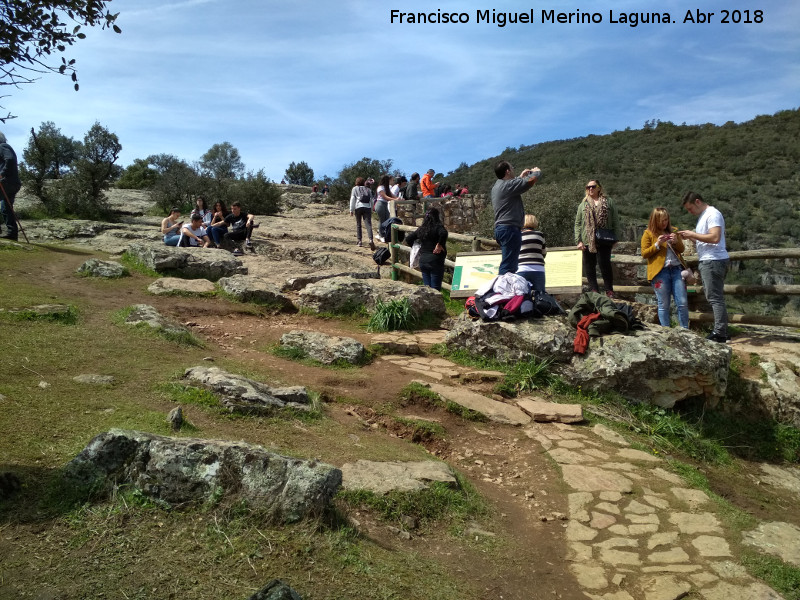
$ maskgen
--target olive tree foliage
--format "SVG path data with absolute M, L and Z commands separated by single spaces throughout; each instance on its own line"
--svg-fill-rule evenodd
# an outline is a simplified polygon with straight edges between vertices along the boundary
M 177 207 L 184 211 L 190 208 L 195 195 L 203 189 L 203 179 L 196 169 L 185 161 L 172 155 L 164 154 L 150 155 L 146 160 L 148 167 L 154 170 L 156 174 L 155 181 L 151 188 L 153 199 L 162 212 L 168 212 L 171 207 Z
M 147 159 L 137 158 L 132 164 L 124 168 L 120 177 L 115 183 L 115 187 L 121 189 L 132 189 L 145 190 L 150 189 L 154 186 L 158 179 L 159 175 L 155 168 L 151 166 Z
M 202 173 L 218 181 L 222 181 L 228 179 L 235 179 L 244 174 L 245 168 L 238 150 L 233 145 L 228 142 L 224 142 L 219 144 L 214 144 L 201 158 L 199 162 Z
M 231 183 L 227 190 L 226 204 L 229 208 L 232 202 L 237 201 L 241 203 L 242 207 L 250 213 L 262 215 L 274 215 L 280 210 L 282 190 L 266 176 L 263 169 L 256 172 L 248 172 L 241 178 Z
M 351 189 L 355 185 L 355 181 L 357 177 L 373 178 L 377 183 L 381 176 L 392 172 L 393 159 L 379 160 L 365 157 L 358 161 L 344 166 L 339 173 L 330 186 L 328 197 L 330 203 L 346 205 L 349 201 Z
M 116 24 L 117 14 L 110 13 L 106 7 L 111 1 L 89 0 L 1 0 L 0 6 L 0 86 L 16 86 L 34 82 L 40 74 L 55 73 L 71 77 L 75 91 L 79 89 L 75 60 L 62 56 L 60 62 L 52 55 L 66 53 L 67 47 L 86 37 L 81 28 L 100 26 L 102 30 L 109 29 L 121 34 L 120 28 Z M 10 113 L 0 117 L 0 122 L 13 117 Z
M 45 184 L 47 180 L 59 179 L 68 171 L 75 159 L 80 146 L 74 139 L 63 135 L 53 122 L 48 121 L 41 124 L 38 134 L 32 127 L 31 136 L 27 145 L 23 150 L 22 155 L 24 161 L 20 166 L 20 177 L 26 188 L 46 206 L 52 199 Z
M 298 162 L 300 163 L 291 162 L 285 172 L 285 178 L 287 183 L 296 185 L 309 186 L 313 185 L 314 181 L 314 172 L 305 161 Z
M 96 122 L 85 135 L 83 141 L 78 143 L 76 156 L 68 173 L 54 183 L 48 194 L 52 194 L 52 200 L 45 208 L 50 214 L 63 215 L 72 215 L 82 218 L 96 219 L 109 217 L 109 211 L 105 193 L 111 183 L 119 175 L 120 167 L 115 164 L 122 149 L 118 136 Z
M 543 233 L 548 247 L 574 246 L 573 234 L 576 212 L 584 193 L 583 187 L 578 183 L 537 183 L 522 196 L 526 214 L 534 214 L 539 219 L 539 228 Z M 478 226 L 480 234 L 486 237 L 493 238 L 494 222 L 494 212 L 490 202 L 480 215 Z

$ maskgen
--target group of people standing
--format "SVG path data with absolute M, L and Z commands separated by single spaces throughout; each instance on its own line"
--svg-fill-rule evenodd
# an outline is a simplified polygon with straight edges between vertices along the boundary
M 182 213 L 178 207 L 173 207 L 167 217 L 162 221 L 161 228 L 164 243 L 169 246 L 212 247 L 221 247 L 227 242 L 244 242 L 247 249 L 252 247 L 251 237 L 254 226 L 254 216 L 243 210 L 239 202 L 232 203 L 230 212 L 222 201 L 215 202 L 212 209 L 208 209 L 204 196 L 198 196 L 195 206 L 191 213 L 189 223 L 184 223 L 180 218 Z M 239 247 L 234 247 L 234 254 L 240 253 Z
M 682 255 L 685 249 L 683 239 L 695 241 L 704 293 L 714 315 L 714 329 L 706 338 L 718 342 L 726 342 L 729 338 L 727 331 L 728 320 L 724 297 L 724 279 L 729 267 L 729 257 L 726 250 L 724 218 L 718 210 L 704 202 L 700 194 L 689 192 L 682 197 L 682 206 L 692 215 L 698 217 L 696 229 L 679 231 L 671 225 L 669 213 L 663 206 L 653 209 L 641 241 L 641 254 L 647 261 L 647 279 L 653 286 L 657 300 L 659 323 L 670 327 L 670 304 L 674 297 L 680 327 L 689 328 L 687 285 L 693 273 L 687 267 Z M 546 252 L 545 240 L 535 216 L 525 214 L 521 195 L 535 184 L 541 175 L 539 168 L 523 170 L 517 177 L 510 163 L 502 161 L 496 165 L 495 172 L 498 180 L 492 189 L 491 196 L 495 217 L 494 235 L 501 248 L 500 274 L 517 273 L 531 282 L 532 288 L 545 290 L 544 259 Z M 577 210 L 574 225 L 574 243 L 582 253 L 583 269 L 590 291 L 599 293 L 596 271 L 599 266 L 607 297 L 615 298 L 610 254 L 620 235 L 619 217 L 613 200 L 605 194 L 599 180 L 593 178 L 585 185 L 585 194 Z

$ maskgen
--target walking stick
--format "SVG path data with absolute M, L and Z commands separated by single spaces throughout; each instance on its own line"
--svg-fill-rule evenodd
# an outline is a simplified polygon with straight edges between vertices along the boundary
M 2 183 L 2 179 L 0 179 L 0 189 L 13 218 L 16 222 L 19 229 L 22 233 L 26 243 L 30 244 L 26 234 L 13 208 L 13 203 L 11 203 L 9 198 Z

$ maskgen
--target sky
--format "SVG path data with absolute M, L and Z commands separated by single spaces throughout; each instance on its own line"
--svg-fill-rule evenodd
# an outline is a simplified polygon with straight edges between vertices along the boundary
M 74 92 L 68 78 L 50 74 L 23 88 L 0 87 L 0 105 L 17 117 L 0 126 L 20 156 L 33 128 L 51 120 L 64 134 L 79 141 L 96 121 L 117 135 L 123 147 L 118 163 L 123 166 L 152 154 L 169 153 L 194 164 L 214 144 L 228 142 L 238 149 L 248 171 L 262 170 L 278 182 L 291 162 L 306 161 L 317 177 L 335 177 L 342 168 L 365 157 L 393 161 L 394 167 L 408 174 L 432 168 L 441 173 L 497 155 L 506 148 L 638 128 L 651 119 L 690 124 L 738 122 L 800 106 L 800 3 L 790 0 L 760 0 L 756 3 L 680 0 L 562 2 L 558 0 L 487 2 L 433 0 L 294 0 L 110 0 L 108 10 L 117 13 L 122 35 L 96 28 L 67 50 L 66 57 L 75 59 L 81 91 Z M 408 23 L 408 14 L 455 14 L 463 23 Z M 643 12 L 669 22 L 629 24 Z M 505 13 L 534 22 L 498 23 Z M 574 22 L 587 15 L 600 23 Z

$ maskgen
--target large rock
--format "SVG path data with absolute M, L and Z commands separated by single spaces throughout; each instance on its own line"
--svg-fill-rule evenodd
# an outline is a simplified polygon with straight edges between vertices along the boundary
M 307 356 L 324 364 L 333 364 L 340 361 L 355 365 L 359 364 L 364 360 L 365 348 L 361 343 L 354 339 L 346 337 L 332 336 L 316 332 L 298 330 L 294 330 L 281 336 L 281 346 L 301 349 Z
M 247 600 L 302 600 L 301 596 L 287 584 L 280 580 L 274 579 L 263 588 L 248 598 Z
M 189 335 L 189 330 L 182 325 L 162 315 L 152 306 L 144 304 L 137 304 L 132 307 L 132 311 L 125 320 L 125 323 L 129 325 L 145 325 L 157 331 L 175 335 Z
M 137 242 L 130 245 L 128 252 L 149 268 L 157 272 L 190 279 L 201 278 L 215 281 L 223 277 L 247 273 L 247 268 L 242 265 L 241 261 L 225 250 L 206 248 L 186 248 L 170 247 L 160 243 Z
M 373 311 L 378 301 L 388 302 L 396 299 L 407 298 L 411 306 L 418 314 L 431 313 L 442 317 L 446 311 L 441 293 L 429 287 L 414 285 L 398 281 L 384 280 L 358 279 L 351 277 L 335 277 L 307 285 L 300 293 L 300 306 L 316 312 L 350 312 L 363 306 L 369 311 Z
M 295 309 L 294 305 L 289 297 L 281 293 L 278 287 L 260 278 L 247 275 L 233 275 L 235 276 L 221 278 L 218 282 L 222 290 L 242 302 L 250 302 L 275 306 L 288 310 Z
M 149 285 L 147 290 L 154 295 L 206 295 L 213 294 L 215 290 L 214 283 L 206 279 L 195 279 L 189 280 L 172 277 L 164 277 L 158 279 Z
M 450 349 L 462 348 L 475 355 L 486 356 L 508 363 L 532 358 L 553 360 L 552 369 L 571 385 L 597 391 L 613 390 L 630 400 L 650 403 L 671 408 L 676 402 L 689 397 L 702 396 L 713 406 L 725 395 L 731 352 L 726 345 L 710 342 L 689 331 L 655 326 L 628 335 L 614 334 L 591 339 L 587 353 L 583 355 L 573 354 L 574 330 L 562 316 L 506 323 L 500 322 L 489 323 L 460 318 L 447 336 L 445 342 Z
M 432 482 L 443 482 L 454 488 L 458 487 L 458 482 L 451 468 L 445 462 L 431 461 L 403 462 L 399 461 L 377 462 L 360 459 L 353 463 L 347 463 L 342 466 L 343 481 L 342 485 L 344 489 L 353 490 L 368 490 L 380 495 L 384 495 L 392 491 L 418 491 L 428 488 Z
M 535 357 L 539 359 L 549 358 L 557 362 L 567 362 L 573 355 L 573 341 L 576 331 L 561 317 L 522 320 L 510 323 L 502 322 L 485 322 L 481 320 L 474 321 L 462 314 L 445 338 L 445 344 L 451 349 L 463 349 L 474 355 L 492 358 L 502 362 L 511 363 Z
M 122 277 L 128 274 L 127 269 L 120 263 L 113 261 L 106 261 L 94 258 L 86 261 L 78 268 L 76 272 L 82 275 L 105 278 L 117 278 Z
M 217 367 L 196 366 L 186 370 L 183 377 L 188 382 L 209 390 L 220 398 L 220 404 L 230 412 L 246 414 L 270 414 L 281 408 L 291 408 L 306 412 L 312 409 L 311 401 L 305 388 L 300 386 L 288 387 L 272 387 L 236 374 L 227 372 Z
M 631 400 L 645 402 L 668 408 L 688 397 L 703 397 L 710 406 L 714 407 L 725 394 L 732 351 L 726 345 L 709 341 L 687 330 L 653 326 L 630 335 L 609 335 L 591 339 L 586 355 L 575 355 L 569 363 L 556 368 L 557 372 L 572 385 L 595 391 L 612 390 Z
M 241 442 L 166 437 L 141 432 L 112 429 L 95 437 L 67 466 L 64 473 L 66 482 L 81 489 L 110 492 L 114 486 L 128 485 L 149 497 L 173 505 L 214 501 L 222 495 L 246 499 L 251 507 L 264 510 L 276 520 L 290 522 L 324 513 L 341 484 L 342 474 L 339 469 L 322 463 L 285 457 L 268 451 L 261 447 Z

